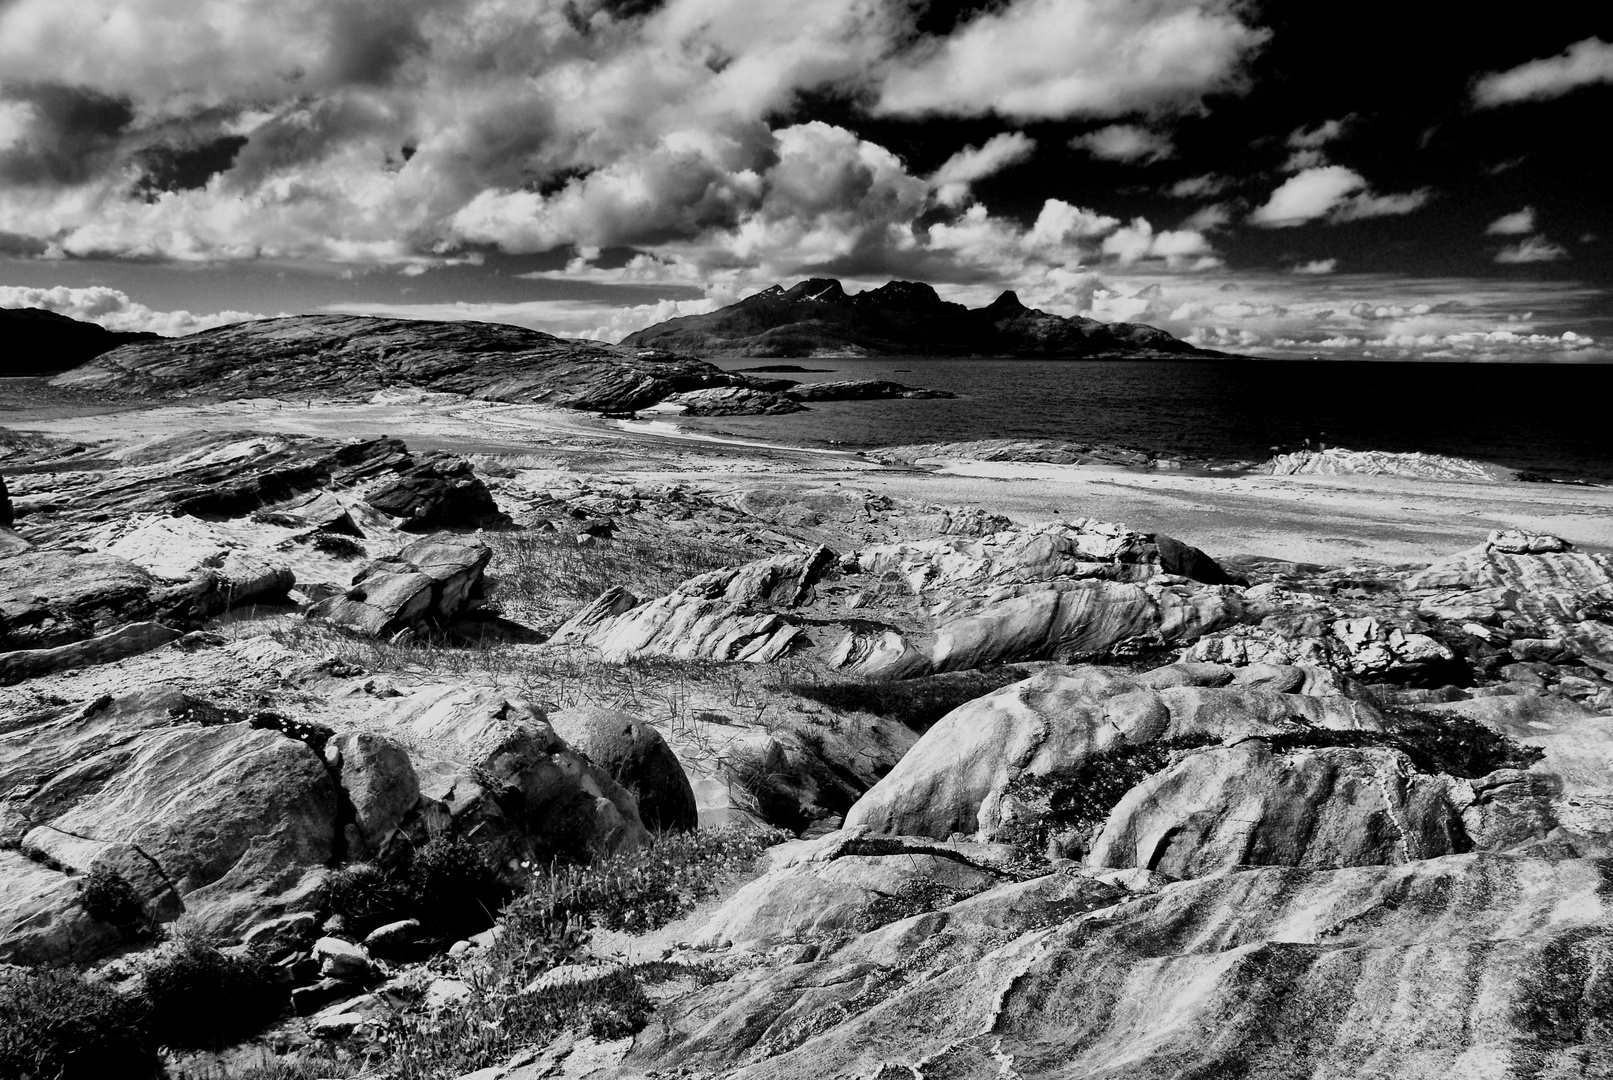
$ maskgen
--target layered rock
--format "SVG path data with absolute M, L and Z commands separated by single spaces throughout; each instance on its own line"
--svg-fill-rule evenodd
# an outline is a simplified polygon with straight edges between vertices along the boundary
M 797 401 L 776 392 L 745 387 L 718 387 L 681 393 L 670 399 L 670 404 L 680 407 L 684 416 L 781 415 L 801 411 L 804 407 Z
M 990 1079 L 1006 1075 L 1136 1076 L 1225 1075 L 1282 1080 L 1298 1075 L 1392 1076 L 1428 1080 L 1492 1069 L 1496 1075 L 1577 1075 L 1607 1059 L 1613 1036 L 1605 1017 L 1608 903 L 1605 862 L 1468 854 L 1394 865 L 1322 870 L 1272 867 L 1246 870 L 1134 893 L 1083 875 L 1059 874 L 1003 886 L 817 950 L 803 962 L 746 973 L 665 1005 L 604 1076 L 675 1071 L 762 1079 L 924 1074 Z
M 1400 453 L 1380 451 L 1354 451 L 1336 447 L 1319 450 L 1303 450 L 1275 456 L 1264 468 L 1273 475 L 1362 475 L 1408 477 L 1426 479 L 1477 481 L 1509 481 L 1516 478 L 1516 470 L 1462 458 L 1418 452 Z
M 873 547 L 839 558 L 824 548 L 763 560 L 735 570 L 718 570 L 689 580 L 672 593 L 645 603 L 623 589 L 605 594 L 556 631 L 555 640 L 587 643 L 612 661 L 650 654 L 768 662 L 792 651 L 815 650 L 831 665 L 859 673 L 900 677 L 1011 661 L 1091 655 L 1119 646 L 1146 648 L 1186 641 L 1237 620 L 1244 609 L 1235 590 L 1202 583 L 1229 579 L 1205 554 L 1167 537 L 1149 536 L 1102 523 L 1085 521 L 1033 530 L 1011 530 L 975 539 L 957 537 Z
M 390 638 L 403 631 L 445 625 L 465 611 L 480 590 L 483 572 L 491 557 L 491 549 L 481 542 L 427 538 L 402 549 L 398 554 L 371 562 L 355 575 L 350 589 L 312 605 L 306 615 L 376 637 Z

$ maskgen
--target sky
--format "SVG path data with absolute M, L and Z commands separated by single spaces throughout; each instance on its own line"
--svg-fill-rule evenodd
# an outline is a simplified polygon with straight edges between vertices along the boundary
M 772 284 L 832 275 L 853 291 L 897 279 L 930 282 L 944 297 L 977 307 L 1010 288 L 1028 305 L 1059 314 L 1152 324 L 1199 344 L 1255 355 L 1352 359 L 1572 362 L 1613 361 L 1613 163 L 1604 146 L 1613 109 L 1613 12 L 1604 5 L 1541 3 L 1489 19 L 1469 5 L 1198 0 L 234 0 L 0 0 L 0 307 L 43 307 L 112 327 L 180 334 L 251 317 L 329 311 L 428 318 L 475 318 L 612 341 L 664 318 L 712 310 Z

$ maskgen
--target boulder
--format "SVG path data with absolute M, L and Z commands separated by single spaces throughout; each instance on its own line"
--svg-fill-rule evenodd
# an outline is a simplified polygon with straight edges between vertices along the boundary
M 421 795 L 401 829 L 414 845 L 448 833 L 472 838 L 494 862 L 515 872 L 522 862 L 546 862 L 555 858 L 584 858 L 640 848 L 650 841 L 632 794 L 614 781 L 609 773 L 566 745 L 536 707 L 491 691 L 446 686 L 427 689 L 375 712 L 367 726 L 408 748 Z
M 801 411 L 805 408 L 798 401 L 774 392 L 744 387 L 715 387 L 677 394 L 668 403 L 682 407 L 683 415 L 694 416 L 765 415 L 777 415 Z
M 322 937 L 315 942 L 312 951 L 314 959 L 320 963 L 320 977 L 352 982 L 363 982 L 373 976 L 374 969 L 371 959 L 363 947 L 342 939 L 333 937 Z
M 690 830 L 698 826 L 698 811 L 693 789 L 679 761 L 658 730 L 625 713 L 591 706 L 581 706 L 550 714 L 548 718 L 556 733 L 635 796 L 641 820 L 651 831 Z
M 79 902 L 80 892 L 76 877 L 18 852 L 0 848 L 0 964 L 40 965 L 88 962 L 116 948 L 123 939 L 118 927 L 93 918 Z
M 354 732 L 335 737 L 327 748 L 327 756 L 333 751 L 339 755 L 339 781 L 353 809 L 353 821 L 344 840 L 348 857 L 355 859 L 371 858 L 385 850 L 394 833 L 418 803 L 420 793 L 419 784 L 407 752 L 394 741 L 369 732 Z
M 54 672 L 108 663 L 150 651 L 183 636 L 179 631 L 155 622 L 140 622 L 130 624 L 96 637 L 44 649 L 24 649 L 0 653 L 0 685 L 7 685 Z
M 159 584 L 147 571 L 124 559 L 92 552 L 37 548 L 17 552 L 0 560 L 0 650 L 47 649 L 90 638 L 130 622 L 149 621 L 159 612 L 153 593 Z
M 1238 866 L 1277 865 L 1321 868 L 1389 864 L 1453 854 L 1468 846 L 1460 814 L 1475 801 L 1471 786 L 1447 776 L 1419 774 L 1402 752 L 1386 748 L 1323 747 L 1278 752 L 1263 739 L 1254 738 L 1194 753 L 1133 787 L 1112 810 L 1093 843 L 1087 862 L 1095 868 L 1143 868 L 1175 878 L 1202 877 Z
M 310 606 L 307 615 L 378 637 L 390 637 L 402 630 L 447 623 L 465 611 L 481 587 L 483 571 L 491 557 L 491 550 L 484 543 L 447 538 L 431 538 L 418 541 L 395 555 L 370 562 L 354 578 L 351 589 Z
M 1302 665 L 1327 668 L 1350 677 L 1376 681 L 1404 681 L 1420 679 L 1443 683 L 1449 677 L 1459 677 L 1457 658 L 1449 648 L 1423 633 L 1409 633 L 1374 616 L 1334 619 L 1297 618 L 1285 611 L 1263 621 L 1261 625 L 1238 625 L 1198 639 L 1183 654 L 1184 659 L 1242 666 L 1247 664 Z
M 465 459 L 438 453 L 424 456 L 370 493 L 365 500 L 369 506 L 401 521 L 402 527 L 415 531 L 442 529 L 469 529 L 507 525 L 509 520 L 497 507 L 490 492 Z
M 1089 761 L 1145 744 L 1179 745 L 1320 730 L 1347 732 L 1382 731 L 1385 721 L 1374 707 L 1345 698 L 1281 693 L 1255 686 L 1231 685 L 1238 672 L 1212 664 L 1175 665 L 1133 677 L 1100 667 L 1054 668 L 958 707 L 930 728 L 898 764 L 847 811 L 846 828 L 862 826 L 879 833 L 945 838 L 956 831 L 988 838 L 1016 828 L 1013 793 L 1022 778 L 1047 781 L 1076 775 Z

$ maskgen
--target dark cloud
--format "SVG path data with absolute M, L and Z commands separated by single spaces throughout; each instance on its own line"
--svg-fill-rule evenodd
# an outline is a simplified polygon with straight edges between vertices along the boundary
M 21 137 L 0 149 L 0 181 L 27 185 L 44 184 L 69 185 L 98 174 L 116 154 L 120 136 L 135 119 L 130 102 L 78 87 L 47 83 L 0 86 L 0 106 L 5 106 L 22 130 Z
M 163 192 L 197 189 L 205 186 L 212 177 L 228 170 L 234 163 L 240 150 L 249 142 L 245 136 L 227 135 L 196 146 L 186 147 L 154 146 L 137 152 L 133 157 L 145 170 L 135 189 L 150 199 Z

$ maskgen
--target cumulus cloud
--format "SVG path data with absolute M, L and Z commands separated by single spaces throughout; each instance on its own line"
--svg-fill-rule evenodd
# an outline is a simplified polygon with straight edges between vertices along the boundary
M 1207 93 L 1241 87 L 1243 62 L 1269 37 L 1269 32 L 1244 24 L 1235 6 L 1216 0 L 1153 0 L 1149 4 L 1124 0 L 1015 0 L 975 17 L 946 38 L 924 40 L 889 66 L 877 99 L 877 110 L 890 114 L 998 115 L 1046 119 L 1079 116 L 1109 116 L 1192 107 Z
M 1322 275 L 1331 274 L 1336 270 L 1338 263 L 1338 258 L 1330 258 L 1310 261 L 1298 264 L 1291 268 L 1291 273 L 1309 275 Z
M 1567 250 L 1560 245 L 1551 242 L 1541 235 L 1532 235 L 1515 244 L 1504 247 L 1495 257 L 1496 262 L 1506 264 L 1516 264 L 1557 261 L 1569 258 Z
M 1503 216 L 1490 223 L 1485 230 L 1489 235 L 1519 235 L 1533 233 L 1535 226 L 1535 210 L 1530 206 L 1526 206 L 1520 210 Z
M 1425 204 L 1431 196 L 1427 190 L 1388 195 L 1377 195 L 1371 191 L 1365 178 L 1355 171 L 1344 166 L 1333 165 L 1306 169 L 1287 180 L 1273 191 L 1267 202 L 1251 213 L 1247 219 L 1250 223 L 1267 228 L 1294 227 L 1320 218 L 1335 223 L 1373 217 L 1410 213 Z
M 968 146 L 951 156 L 930 178 L 938 201 L 946 205 L 956 206 L 965 201 L 972 183 L 1026 160 L 1034 153 L 1036 141 L 1020 132 L 1010 132 L 997 134 L 979 147 Z
M 148 331 L 170 336 L 186 334 L 221 325 L 263 318 L 263 315 L 237 311 L 226 311 L 197 315 L 185 310 L 171 311 L 154 310 L 134 301 L 122 291 L 100 286 L 77 288 L 58 286 L 47 288 L 12 286 L 0 286 L 0 308 L 40 308 L 83 321 L 92 322 L 115 331 Z
M 1073 148 L 1084 149 L 1099 159 L 1123 162 L 1150 163 L 1172 156 L 1175 148 L 1168 136 L 1134 125 L 1110 125 L 1074 138 L 1069 142 Z
M 1592 36 L 1572 44 L 1560 55 L 1530 61 L 1506 71 L 1489 73 L 1477 79 L 1472 90 L 1472 101 L 1478 107 L 1487 108 L 1525 101 L 1542 101 L 1562 96 L 1578 88 L 1599 83 L 1613 82 L 1613 45 Z

